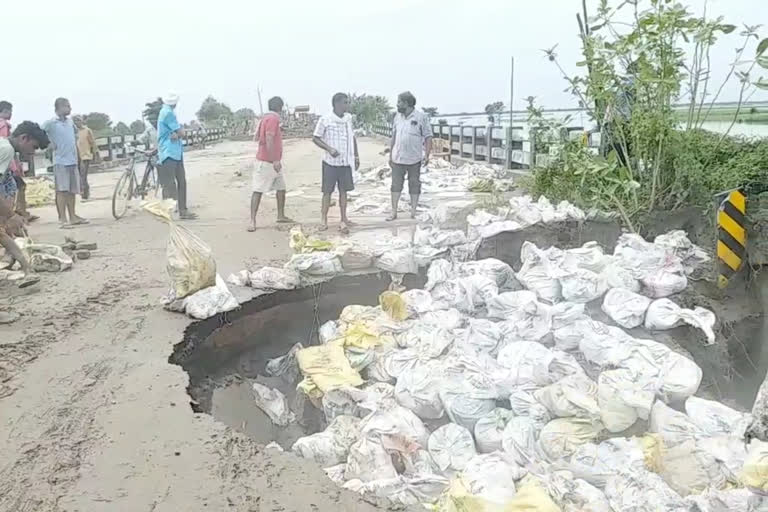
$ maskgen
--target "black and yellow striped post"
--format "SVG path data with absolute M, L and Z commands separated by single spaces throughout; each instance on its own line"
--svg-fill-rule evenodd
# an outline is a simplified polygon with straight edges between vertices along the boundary
M 746 198 L 742 190 L 737 189 L 724 194 L 717 213 L 718 238 L 717 245 L 718 267 L 718 285 L 721 289 L 726 287 L 730 279 L 742 266 L 746 257 L 746 243 L 747 239 L 746 224 Z

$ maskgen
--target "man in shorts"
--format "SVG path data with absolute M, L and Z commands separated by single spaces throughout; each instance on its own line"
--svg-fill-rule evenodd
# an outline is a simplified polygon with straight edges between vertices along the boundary
M 91 163 L 98 160 L 99 154 L 99 149 L 92 131 L 87 125 L 84 118 L 76 115 L 74 122 L 77 128 L 77 144 L 79 160 L 79 173 L 81 188 L 81 197 L 83 201 L 90 199 L 90 188 L 88 182 L 88 175 Z
M 421 189 L 420 172 L 422 165 L 428 163 L 432 142 L 432 129 L 427 115 L 415 109 L 416 99 L 412 93 L 405 91 L 398 96 L 397 111 L 393 121 L 393 128 L 390 155 L 391 159 L 392 179 L 391 191 L 392 213 L 386 220 L 391 221 L 397 219 L 399 201 L 402 193 L 405 179 L 407 176 L 409 193 L 411 198 L 411 218 L 415 218 Z
M 25 274 L 25 278 L 20 284 L 21 288 L 39 281 L 27 275 L 31 272 L 29 264 L 22 251 L 14 241 L 14 237 L 25 236 L 24 219 L 12 209 L 17 191 L 16 182 L 11 171 L 11 166 L 17 152 L 26 158 L 32 158 L 37 149 L 44 149 L 50 144 L 46 134 L 36 123 L 25 121 L 17 127 L 9 138 L 0 139 L 0 244 L 11 258 L 11 267 L 17 260 Z
M 333 112 L 320 118 L 314 131 L 313 142 L 320 148 L 325 150 L 322 163 L 322 189 L 321 230 L 328 230 L 328 215 L 332 195 L 337 186 L 339 190 L 339 203 L 341 219 L 340 231 L 345 234 L 349 232 L 349 221 L 347 215 L 347 193 L 354 189 L 353 176 L 353 170 L 359 166 L 359 154 L 352 124 L 352 116 L 348 113 L 349 105 L 349 96 L 343 93 L 338 93 L 333 96 L 332 101 Z
M 53 148 L 54 177 L 56 193 L 56 204 L 60 225 L 64 228 L 88 223 L 88 221 L 76 215 L 75 208 L 76 196 L 81 193 L 78 167 L 77 144 L 77 130 L 70 116 L 71 112 L 70 102 L 65 98 L 60 97 L 55 100 L 55 109 L 56 117 L 46 122 L 43 127 L 49 138 Z
M 261 120 L 256 132 L 256 139 L 258 143 L 257 160 L 252 176 L 251 221 L 248 231 L 252 232 L 256 230 L 256 217 L 263 194 L 276 190 L 277 210 L 277 223 L 292 223 L 293 220 L 285 216 L 286 188 L 282 163 L 282 132 L 280 126 L 280 114 L 285 102 L 279 97 L 271 97 L 268 102 L 269 111 Z
M 158 174 L 159 181 L 162 187 L 162 199 L 176 199 L 180 219 L 196 219 L 197 215 L 188 211 L 187 206 L 187 191 L 186 176 L 183 158 L 183 141 L 184 131 L 175 114 L 175 110 L 179 100 L 178 94 L 170 93 L 163 98 L 163 105 L 159 113 L 157 122 Z

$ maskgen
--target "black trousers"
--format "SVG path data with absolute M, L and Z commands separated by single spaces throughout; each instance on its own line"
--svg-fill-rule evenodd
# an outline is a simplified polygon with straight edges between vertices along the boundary
M 179 213 L 184 213 L 187 209 L 187 193 L 185 169 L 183 161 L 175 160 L 169 158 L 158 166 L 158 176 L 162 189 L 162 195 L 163 199 L 173 199 L 177 200 Z

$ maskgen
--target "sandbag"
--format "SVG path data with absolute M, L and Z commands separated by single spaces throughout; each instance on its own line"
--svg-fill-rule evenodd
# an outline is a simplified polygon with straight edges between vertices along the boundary
M 747 458 L 744 464 L 741 479 L 743 485 L 758 492 L 763 494 L 768 493 L 768 443 L 753 439 L 748 448 Z
M 583 479 L 575 478 L 568 472 L 560 471 L 556 471 L 547 476 L 547 488 L 555 500 L 562 508 L 564 512 L 615 512 L 609 503 L 607 498 L 603 492 Z
M 272 267 L 264 267 L 249 274 L 249 285 L 253 288 L 264 290 L 291 290 L 297 288 L 301 285 L 300 276 L 297 271 Z
M 579 320 L 587 318 L 585 311 L 585 304 L 580 304 L 568 302 L 561 302 L 550 307 L 550 312 L 552 319 L 552 329 L 555 330 L 568 326 Z
M 520 308 L 507 310 L 505 318 L 500 324 L 503 340 L 508 341 L 528 340 L 537 341 L 542 339 L 550 333 L 552 326 L 552 320 L 550 307 L 536 301 L 523 303 Z M 525 293 L 523 292 L 508 292 L 511 293 Z
M 549 371 L 549 367 L 554 357 L 551 351 L 540 343 L 529 341 L 521 341 L 516 343 L 511 343 L 500 350 L 497 360 L 500 365 L 511 370 L 511 376 L 517 385 L 528 384 L 547 385 L 553 383 Z
M 577 417 L 592 420 L 599 420 L 601 413 L 597 403 L 597 385 L 584 374 L 574 374 L 566 377 L 544 388 L 534 392 L 535 399 L 543 404 L 554 417 Z
M 231 274 L 227 277 L 226 282 L 235 286 L 245 287 L 250 285 L 250 273 L 246 270 L 242 270 L 238 272 Z
M 289 261 L 284 267 L 285 270 L 298 272 L 298 273 L 312 277 L 329 277 L 343 272 L 343 268 L 339 259 L 336 255 L 330 252 L 315 252 L 306 254 L 294 254 Z
M 294 422 L 296 418 L 289 406 L 286 397 L 279 390 L 270 388 L 255 382 L 252 384 L 253 396 L 257 406 L 268 415 L 273 424 L 280 426 L 286 426 L 290 423 Z
M 464 262 L 453 265 L 457 276 L 462 277 L 467 277 L 473 275 L 482 275 L 491 279 L 496 283 L 499 291 L 512 291 L 521 289 L 521 285 L 516 279 L 515 274 L 511 266 L 495 258 L 488 258 L 480 260 Z
M 473 385 L 469 380 L 445 380 L 439 393 L 446 413 L 453 422 L 465 428 L 472 432 L 478 420 L 492 411 L 496 405 L 496 397 L 495 390 L 491 388 L 481 389 Z
M 431 291 L 432 297 L 436 304 L 436 308 L 441 309 L 455 308 L 460 311 L 471 314 L 483 307 L 498 294 L 498 288 L 495 282 L 489 278 L 482 275 L 474 275 L 467 277 L 447 280 L 435 286 Z
M 641 283 L 636 279 L 634 274 L 631 269 L 624 268 L 616 262 L 612 262 L 605 267 L 599 274 L 601 278 L 608 288 L 618 288 L 628 290 L 632 292 L 637 293 L 641 291 Z
M 463 231 L 457 230 L 445 230 L 431 226 L 425 227 L 417 226 L 414 236 L 413 243 L 419 246 L 430 246 L 438 248 L 445 248 L 456 245 L 464 244 L 468 241 Z
M 395 469 L 390 456 L 379 441 L 364 436 L 350 447 L 344 478 L 349 481 L 355 479 L 366 482 L 392 478 L 397 478 L 398 475 Z
M 651 299 L 628 290 L 619 288 L 612 288 L 606 295 L 603 301 L 602 310 L 613 320 L 622 327 L 630 329 L 637 327 L 643 324 L 648 308 L 651 303 Z
M 405 301 L 399 292 L 391 291 L 383 291 L 379 297 L 379 304 L 383 312 L 387 313 L 392 320 L 399 321 L 405 320 L 409 315 Z
M 395 398 L 400 405 L 412 411 L 422 419 L 440 419 L 444 413 L 443 403 L 439 395 L 440 383 L 443 376 L 438 365 L 434 364 L 422 364 L 413 368 L 407 369 L 401 373 L 395 386 Z
M 580 445 L 594 441 L 604 428 L 600 422 L 593 422 L 587 419 L 571 417 L 555 419 L 549 423 L 539 432 L 538 445 L 542 453 L 552 461 L 570 457 Z
M 687 287 L 688 282 L 683 265 L 676 259 L 671 261 L 666 261 L 663 266 L 659 268 L 654 272 L 646 276 L 640 280 L 642 282 L 644 293 L 653 298 L 663 298 L 683 291 Z
M 692 396 L 685 401 L 685 409 L 686 413 L 693 423 L 709 436 L 718 436 L 722 435 L 743 438 L 745 430 L 751 421 L 751 415 L 737 411 L 719 402 L 708 400 Z
M 296 353 L 305 347 L 300 343 L 295 343 L 285 355 L 272 359 L 267 360 L 265 367 L 265 372 L 267 376 L 276 377 L 280 377 L 288 383 L 293 384 L 298 380 L 299 372 L 298 364 L 296 360 Z
M 750 509 L 750 499 L 757 496 L 747 489 L 736 489 L 720 490 L 709 488 L 699 495 L 692 495 L 685 498 L 686 503 L 690 505 L 693 512 L 715 512 L 748 511 L 753 510 L 756 512 L 760 509 Z
M 646 471 L 639 475 L 631 476 L 620 475 L 609 478 L 606 485 L 605 494 L 614 510 L 619 511 L 646 512 L 688 512 L 688 508 L 682 497 L 673 490 L 656 474 Z
M 510 403 L 510 409 L 514 416 L 521 416 L 530 418 L 533 422 L 537 432 L 553 419 L 547 408 L 536 400 L 531 392 L 526 391 L 523 389 L 516 389 L 510 393 L 508 399 Z
M 431 311 L 434 309 L 434 302 L 430 293 L 424 290 L 418 289 L 413 289 L 402 293 L 401 295 L 406 304 L 408 311 L 410 317 Z
M 303 458 L 312 459 L 324 468 L 346 462 L 350 447 L 360 438 L 360 418 L 345 416 L 339 416 L 333 420 L 326 430 L 298 439 L 293 445 L 291 450 Z
M 450 475 L 464 470 L 469 461 L 473 459 L 477 454 L 473 438 L 469 430 L 459 425 L 449 423 L 437 429 L 429 436 L 428 445 L 429 452 L 435 462 L 443 473 Z
M 376 266 L 382 270 L 397 274 L 416 274 L 418 271 L 418 267 L 414 258 L 414 253 L 412 248 L 406 248 L 404 249 L 395 249 L 385 252 L 376 259 Z
M 215 285 L 199 290 L 177 302 L 181 303 L 179 307 L 183 309 L 189 317 L 201 320 L 209 318 L 218 314 L 232 311 L 238 308 L 239 304 L 237 300 L 229 290 L 224 280 L 217 274 L 215 278 Z M 174 305 L 170 307 L 174 310 Z
M 616 369 L 602 372 L 598 379 L 597 397 L 601 421 L 609 432 L 616 433 L 624 431 L 630 427 L 640 418 L 644 420 L 648 419 L 655 396 L 655 387 L 653 382 L 646 379 L 646 377 L 626 369 Z
M 551 303 L 559 302 L 562 298 L 562 291 L 560 282 L 556 277 L 555 269 L 553 269 L 546 255 L 532 243 L 525 241 L 521 250 L 521 260 L 523 263 L 521 270 L 516 275 L 518 281 L 527 289 L 535 292 L 541 300 Z
M 337 343 L 330 343 L 323 345 L 310 347 L 297 351 L 296 356 L 299 367 L 305 378 L 304 382 L 299 386 L 311 396 L 313 395 L 319 397 L 323 392 L 341 387 L 362 385 L 363 381 L 358 372 L 353 369 L 345 355 L 343 346 Z
M 598 274 L 589 270 L 582 268 L 565 271 L 559 279 L 562 297 L 565 301 L 577 303 L 588 303 L 601 297 L 606 291 L 608 287 Z
M 489 502 L 502 506 L 515 496 L 516 491 L 514 482 L 524 477 L 527 471 L 508 460 L 502 452 L 496 452 L 483 455 L 478 455 L 469 461 L 462 472 L 461 477 L 471 494 Z
M 485 319 L 470 319 L 463 335 L 458 337 L 456 341 L 457 345 L 466 350 L 477 353 L 495 354 L 500 341 L 502 338 L 502 333 L 499 324 Z
M 695 440 L 691 439 L 677 445 L 666 449 L 662 453 L 662 467 L 659 474 L 670 487 L 682 496 L 701 493 L 710 486 L 716 489 L 722 489 L 726 483 L 726 479 L 714 457 L 698 446 Z
M 514 415 L 509 409 L 497 408 L 492 411 L 478 420 L 474 428 L 474 435 L 478 451 L 481 453 L 491 453 L 503 449 L 502 443 L 504 428 Z
M 716 320 L 714 313 L 704 308 L 698 307 L 692 310 L 681 308 L 669 299 L 659 299 L 651 303 L 646 314 L 645 327 L 650 330 L 667 330 L 685 324 L 690 325 L 703 331 L 709 344 L 715 343 L 715 335 L 713 330 Z
M 369 247 L 356 242 L 345 241 L 333 248 L 334 254 L 339 257 L 342 266 L 345 271 L 368 269 L 374 265 L 375 258 L 374 253 Z
M 674 447 L 705 434 L 688 416 L 671 408 L 661 401 L 656 401 L 651 410 L 649 426 L 649 431 L 660 435 L 667 447 Z
M 658 377 L 660 385 L 658 392 L 659 397 L 670 403 L 683 401 L 697 392 L 703 376 L 703 371 L 694 361 L 674 351 L 662 344 L 654 341 L 638 339 L 634 341 L 637 346 L 647 349 L 654 358 L 655 367 L 658 371 Z M 632 363 L 628 360 L 627 367 Z
M 525 467 L 539 458 L 539 453 L 536 442 L 539 429 L 532 418 L 515 416 L 508 421 L 507 425 L 502 434 L 502 446 L 505 453 L 510 457 L 513 462 L 522 467 Z
M 696 245 L 691 242 L 684 231 L 680 230 L 674 230 L 662 235 L 657 236 L 654 240 L 654 245 L 661 247 L 672 253 L 681 260 L 684 266 L 686 274 L 690 275 L 712 259 L 707 251 Z
M 166 269 L 171 281 L 171 289 L 167 300 L 172 301 L 184 298 L 196 292 L 216 285 L 216 264 L 210 247 L 191 231 L 185 227 L 174 222 L 171 213 L 174 205 L 173 201 L 154 201 L 143 205 L 143 209 L 157 218 L 167 223 L 169 227 L 169 238 L 166 248 Z
M 426 447 L 430 434 L 421 420 L 411 411 L 397 404 L 385 403 L 362 420 L 360 427 L 363 435 L 374 438 L 381 438 L 387 436 L 399 438 L 421 447 Z

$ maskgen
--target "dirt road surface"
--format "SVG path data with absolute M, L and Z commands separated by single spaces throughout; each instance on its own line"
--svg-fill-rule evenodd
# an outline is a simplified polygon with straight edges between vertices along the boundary
M 315 465 L 288 455 L 265 450 L 204 414 L 193 414 L 186 391 L 187 374 L 166 361 L 190 320 L 183 315 L 162 310 L 160 300 L 168 285 L 164 267 L 168 227 L 135 208 L 118 222 L 111 217 L 111 194 L 119 173 L 111 172 L 91 176 L 92 200 L 80 206 L 79 213 L 91 220 L 91 224 L 74 230 L 59 230 L 53 206 L 34 210 L 42 219 L 31 227 L 31 236 L 39 242 L 62 243 L 65 235 L 100 245 L 90 260 L 77 262 L 70 272 L 42 275 L 42 285 L 23 293 L 7 284 L 0 284 L 0 308 L 21 313 L 21 320 L 0 329 L 0 512 L 88 511 L 173 512 L 184 511 L 366 511 L 375 509 L 352 494 L 338 490 Z M 207 149 L 186 154 L 190 206 L 200 219 L 185 223 L 212 246 L 221 275 L 288 258 L 287 230 L 276 228 L 274 199 L 267 198 L 259 219 L 262 227 L 255 233 L 246 233 L 253 148 L 247 142 L 224 142 Z M 288 214 L 311 230 L 319 220 L 320 151 L 307 140 L 287 141 L 285 164 L 289 185 Z M 382 144 L 371 139 L 360 143 L 363 165 L 383 162 Z M 338 221 L 338 210 L 332 212 L 332 230 Z M 364 219 L 367 224 L 383 223 L 381 219 Z

